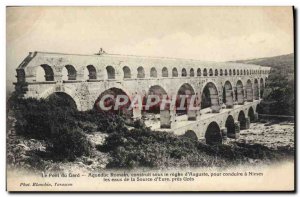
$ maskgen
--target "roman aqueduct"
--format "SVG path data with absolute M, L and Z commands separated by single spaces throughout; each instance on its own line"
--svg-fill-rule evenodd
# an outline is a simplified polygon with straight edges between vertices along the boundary
M 200 110 L 192 110 L 180 111 L 173 109 L 155 111 L 158 122 L 157 126 L 150 124 L 154 129 L 169 131 L 179 135 L 192 131 L 199 138 L 205 137 L 208 143 L 217 143 L 222 135 L 233 138 L 238 138 L 240 130 L 249 128 L 250 123 L 257 118 L 256 107 L 260 103 L 270 68 L 255 65 L 226 62 L 204 62 L 195 60 L 117 55 L 104 54 L 98 55 L 83 55 L 37 52 L 32 52 L 26 57 L 17 69 L 16 91 L 25 98 L 47 98 L 53 94 L 58 94 L 72 98 L 76 104 L 77 109 L 83 111 L 95 108 L 95 103 L 99 98 L 107 93 L 125 94 L 131 98 L 137 95 L 146 96 L 152 94 L 173 96 L 174 95 L 197 95 L 196 105 L 200 106 Z M 131 114 L 133 119 L 143 118 L 152 111 L 143 111 L 138 108 L 134 108 Z

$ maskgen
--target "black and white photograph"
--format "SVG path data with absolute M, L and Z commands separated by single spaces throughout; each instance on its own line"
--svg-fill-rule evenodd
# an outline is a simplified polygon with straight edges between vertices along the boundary
M 129 6 L 6 6 L 6 170 L 7 192 L 81 191 L 184 192 L 268 191 L 295 192 L 295 89 L 294 18 L 295 8 L 290 6 Z

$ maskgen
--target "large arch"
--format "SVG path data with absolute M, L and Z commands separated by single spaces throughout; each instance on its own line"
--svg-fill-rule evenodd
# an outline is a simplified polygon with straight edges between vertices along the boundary
M 46 100 L 47 100 L 51 103 L 56 105 L 54 106 L 58 106 L 64 108 L 69 108 L 73 110 L 78 110 L 77 105 L 74 99 L 68 94 L 64 92 L 53 92 L 47 96 Z
M 236 97 L 236 99 L 239 105 L 240 103 L 240 105 L 244 104 L 244 93 L 243 84 L 241 80 L 238 80 L 237 82 L 235 95 Z
M 155 78 L 157 78 L 157 71 L 155 67 L 152 67 L 150 71 L 150 77 Z
M 131 105 L 131 101 L 128 95 L 122 89 L 113 87 L 104 91 L 99 95 L 94 104 L 94 107 L 97 111 L 106 113 L 111 114 L 117 114 L 125 117 L 129 119 L 133 117 L 133 111 L 129 106 Z M 119 95 L 120 99 L 120 102 L 125 104 L 121 104 L 116 106 L 116 102 Z
M 246 97 L 248 102 L 252 102 L 253 100 L 253 94 L 252 83 L 250 79 L 248 81 L 247 79 L 246 90 Z
M 254 122 L 255 120 L 255 116 L 254 111 L 252 107 L 250 107 L 248 111 L 248 116 L 250 120 L 250 122 Z
M 165 66 L 162 70 L 162 77 L 168 77 L 168 70 Z
M 225 126 L 227 129 L 227 137 L 232 138 L 236 138 L 236 131 L 234 121 L 234 119 L 232 115 L 229 115 L 226 120 L 225 125 Z
M 222 137 L 219 125 L 215 122 L 214 121 L 210 123 L 207 128 L 205 134 L 206 143 L 209 145 L 217 145 L 222 144 Z
M 242 109 L 239 113 L 238 118 L 239 123 L 240 121 L 240 130 L 242 130 L 246 129 L 246 119 L 245 114 L 243 110 Z
M 43 64 L 37 68 L 36 73 L 36 81 L 54 81 L 54 75 L 53 70 L 50 66 L 46 64 Z
M 223 88 L 223 102 L 226 106 L 228 108 L 232 108 L 233 106 L 233 91 L 231 83 L 228 81 L 226 81 Z
M 176 113 L 177 115 L 181 115 L 188 114 L 188 119 L 191 120 L 195 120 L 196 118 L 196 113 L 195 111 L 191 111 L 188 109 L 190 104 L 191 104 L 191 98 L 194 94 L 195 96 L 195 91 L 193 87 L 189 84 L 187 83 L 183 83 L 185 84 L 181 85 L 177 92 L 176 109 Z M 195 106 L 196 101 L 195 99 L 193 105 Z M 183 103 L 183 99 L 184 99 L 184 104 Z M 183 106 L 181 106 L 182 104 L 183 104 Z M 183 98 L 184 96 L 185 98 Z
M 253 91 L 253 98 L 254 100 L 258 100 L 259 98 L 259 87 L 258 80 L 256 79 L 254 80 Z
M 172 70 L 172 77 L 178 77 L 178 73 L 177 68 L 174 67 Z
M 124 74 L 123 78 L 126 79 L 131 78 L 131 71 L 129 67 L 128 66 L 124 66 L 123 69 L 123 74 Z
M 115 70 L 112 66 L 108 66 L 106 67 L 107 75 L 107 79 L 115 79 Z
M 76 80 L 77 76 L 77 72 L 74 66 L 70 65 L 66 65 L 63 69 L 62 74 L 63 72 L 63 80 Z M 64 70 L 65 68 L 66 72 Z
M 143 67 L 141 66 L 137 68 L 137 72 L 139 72 L 137 74 L 137 78 L 145 78 L 145 71 Z
M 219 103 L 218 91 L 214 83 L 210 82 L 204 86 L 204 87 L 202 91 L 201 100 L 201 109 L 207 108 L 211 106 L 212 112 L 219 112 L 220 108 Z
M 153 85 L 155 86 L 151 86 L 148 91 L 147 96 L 151 95 L 155 95 L 159 97 L 160 99 L 160 103 L 159 101 L 156 105 L 150 106 L 149 105 L 149 109 L 144 110 L 149 113 L 153 113 L 156 114 L 160 113 L 160 107 L 162 99 L 166 94 L 167 96 L 167 94 L 166 90 L 162 87 L 158 85 Z M 144 104 L 146 104 L 145 102 L 144 100 Z

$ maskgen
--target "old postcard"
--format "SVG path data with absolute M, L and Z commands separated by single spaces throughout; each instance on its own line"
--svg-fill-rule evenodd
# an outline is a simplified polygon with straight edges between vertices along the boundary
M 6 7 L 6 22 L 7 58 L 6 71 L 7 115 L 6 155 L 7 161 L 7 190 L 11 192 L 26 191 L 189 191 L 295 191 L 295 126 L 295 96 L 293 7 Z

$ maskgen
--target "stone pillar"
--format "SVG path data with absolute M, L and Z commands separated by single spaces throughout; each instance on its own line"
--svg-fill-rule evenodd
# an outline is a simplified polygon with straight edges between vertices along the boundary
M 247 90 L 247 102 L 253 102 L 253 92 L 252 87 L 247 87 L 246 92 Z
M 173 110 L 165 109 L 164 110 L 160 110 L 160 128 L 166 128 L 170 129 L 172 125 L 175 121 L 175 114 Z
M 258 121 L 259 117 L 258 118 L 258 113 L 256 112 L 254 112 L 254 122 Z
M 212 113 L 218 113 L 220 112 L 220 108 L 221 108 L 219 104 L 219 98 L 217 93 L 215 94 L 211 94 L 211 105 Z M 214 91 L 209 91 L 212 92 Z
M 250 127 L 250 118 L 248 117 L 246 117 L 246 124 L 245 129 L 249 129 Z
M 133 107 L 133 118 L 134 120 L 141 119 L 142 118 L 142 114 L 141 109 L 140 110 L 138 106 L 134 106 L 136 107 Z
M 238 105 L 243 105 L 244 103 L 243 89 L 241 88 L 237 88 L 237 97 Z
M 192 107 L 195 107 L 196 100 L 193 101 L 191 98 L 192 97 L 188 97 L 186 98 L 187 100 L 187 112 L 188 120 L 191 121 L 195 121 L 197 118 L 197 111 L 199 110 L 192 109 Z M 190 110 L 190 105 L 192 105 L 192 106 Z
M 222 137 L 223 139 L 227 139 L 227 128 L 226 127 L 222 127 L 221 130 Z
M 226 102 L 225 105 L 226 103 L 226 108 L 232 108 L 233 106 L 233 95 L 232 90 L 226 90 L 225 93 L 226 98 Z

